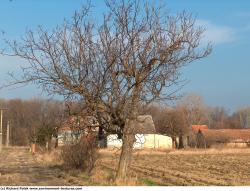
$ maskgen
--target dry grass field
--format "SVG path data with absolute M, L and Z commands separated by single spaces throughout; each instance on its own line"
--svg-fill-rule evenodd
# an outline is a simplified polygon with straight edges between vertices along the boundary
M 138 151 L 134 153 L 128 182 L 122 184 L 129 185 L 164 185 L 168 186 L 199 185 L 205 186 L 208 185 L 217 185 L 221 186 L 230 185 L 250 185 L 250 149 L 210 149 L 206 150 L 157 151 L 150 150 Z M 100 156 L 95 167 L 90 175 L 74 170 L 70 171 L 66 171 L 62 169 L 56 153 L 48 154 L 37 154 L 34 156 L 30 154 L 27 148 L 14 148 L 4 150 L 0 155 L 0 185 L 39 185 L 43 186 L 48 185 L 114 185 L 113 181 L 115 174 L 115 169 L 117 165 L 119 155 L 119 151 L 109 150 L 100 150 L 99 154 Z

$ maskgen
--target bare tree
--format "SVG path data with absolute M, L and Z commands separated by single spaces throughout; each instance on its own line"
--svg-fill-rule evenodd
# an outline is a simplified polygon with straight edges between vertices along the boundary
M 126 179 L 131 158 L 134 141 L 135 128 L 133 124 L 137 120 L 139 105 L 148 104 L 156 100 L 164 99 L 168 100 L 175 98 L 171 87 L 178 84 L 180 75 L 179 70 L 186 64 L 207 56 L 211 50 L 210 46 L 200 48 L 200 42 L 204 29 L 195 26 L 195 20 L 192 15 L 185 12 L 172 16 L 165 13 L 163 7 L 155 7 L 141 1 L 118 1 L 110 0 L 105 3 L 108 11 L 104 16 L 102 24 L 92 23 L 88 15 L 90 6 L 84 7 L 80 12 L 76 13 L 71 21 L 67 21 L 62 25 L 50 32 L 40 28 L 35 32 L 29 31 L 21 42 L 7 42 L 12 51 L 9 55 L 20 57 L 28 61 L 29 66 L 23 69 L 23 78 L 14 80 L 13 84 L 32 82 L 40 86 L 49 93 L 62 95 L 66 98 L 81 99 L 90 114 L 96 116 L 101 127 L 107 131 L 115 132 L 122 137 L 123 142 L 116 179 Z
M 180 149 L 184 147 L 183 140 L 183 136 L 190 132 L 191 129 L 190 128 L 189 123 L 186 116 L 186 112 L 180 108 L 174 108 L 170 109 L 168 108 L 164 108 L 160 110 L 160 112 L 156 118 L 154 118 L 154 120 L 156 127 L 162 134 L 165 134 L 171 137 L 172 138 L 173 146 L 174 148 L 178 148 Z M 177 145 L 177 136 L 179 138 L 179 142 Z
M 33 117 L 37 115 L 36 111 L 35 109 L 32 113 L 29 113 L 29 112 L 26 107 L 28 105 L 25 105 L 24 101 L 23 101 L 19 99 L 17 99 L 13 100 L 7 101 L 6 108 L 8 108 L 8 118 L 10 121 L 10 123 L 12 131 L 10 139 L 12 145 L 24 146 L 29 144 L 29 129 L 28 129 L 30 122 L 29 120 Z M 34 109 L 34 108 L 29 105 L 29 107 Z M 35 114 L 34 115 L 34 116 L 32 115 L 29 114 Z M 29 116 L 29 117 L 26 116 L 30 115 Z
M 201 96 L 192 93 L 188 93 L 190 94 L 186 94 L 184 97 L 183 96 L 179 102 L 178 101 L 177 108 L 178 108 L 184 112 L 186 117 L 189 124 L 189 126 L 194 125 L 206 124 L 209 123 L 208 111 L 207 108 L 203 102 L 203 100 Z
M 210 127 L 212 128 L 221 129 L 227 128 L 227 126 L 226 122 L 229 117 L 228 111 L 225 108 L 221 107 L 213 107 L 215 108 L 211 108 L 210 111 L 209 115 L 211 123 Z
M 173 109 L 169 107 L 163 106 L 156 104 L 151 104 L 144 108 L 143 109 L 144 114 L 146 114 L 151 115 L 154 122 L 155 127 L 156 131 L 157 132 L 163 134 L 168 134 L 167 131 L 166 127 L 167 127 L 169 122 L 168 115 Z
M 18 99 L 10 100 L 6 100 L 4 105 L 6 109 L 7 107 L 5 118 L 5 127 L 7 124 L 7 119 L 10 123 L 11 131 L 10 137 L 10 141 L 12 145 L 25 146 L 29 145 L 30 142 L 36 142 L 38 137 L 43 139 L 44 144 L 51 141 L 52 134 L 56 136 L 55 129 L 61 121 L 61 117 L 63 112 L 63 106 L 61 102 L 52 100 L 44 100 L 35 98 L 37 99 L 22 100 Z
M 245 107 L 247 108 L 243 108 L 235 112 L 235 118 L 236 116 L 239 117 L 240 125 L 242 128 L 249 128 L 250 126 L 250 107 Z
M 58 101 L 50 100 L 45 100 L 47 101 L 43 101 L 40 110 L 39 116 L 40 120 L 37 122 L 39 122 L 39 126 L 38 130 L 35 135 L 35 139 L 40 139 L 40 144 L 42 143 L 46 148 L 49 152 L 50 151 L 52 146 L 52 137 L 58 138 L 58 132 L 57 134 L 58 127 L 60 127 L 63 121 L 64 113 L 64 108 L 62 104 Z M 37 140 L 38 142 L 39 144 L 39 140 Z

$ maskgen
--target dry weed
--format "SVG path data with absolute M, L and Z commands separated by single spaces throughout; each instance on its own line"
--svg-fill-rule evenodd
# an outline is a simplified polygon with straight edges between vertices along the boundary
M 60 159 L 60 150 L 58 149 L 54 149 L 53 151 L 49 152 L 43 152 L 37 153 L 35 154 L 35 158 L 37 162 L 43 165 L 49 166 L 50 165 L 61 165 L 62 163 L 62 161 Z

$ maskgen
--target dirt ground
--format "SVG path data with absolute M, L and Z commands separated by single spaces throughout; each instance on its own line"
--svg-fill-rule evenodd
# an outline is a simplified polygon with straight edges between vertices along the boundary
M 12 148 L 4 149 L 0 154 L 0 184 L 5 186 L 9 185 L 16 186 L 30 186 L 34 185 L 39 186 L 61 186 L 80 185 L 84 185 L 86 184 L 84 180 L 81 176 L 82 174 L 78 172 L 73 171 L 69 172 L 64 171 L 60 166 L 59 167 L 55 161 L 55 165 L 51 160 L 52 158 L 45 155 L 33 155 L 29 152 L 29 148 L 23 148 Z
M 246 185 L 250 185 L 250 149 L 211 149 L 209 150 L 193 150 L 171 151 L 155 151 L 151 150 L 145 151 L 138 151 L 134 153 L 129 176 L 130 178 L 126 185 L 167 185 L 171 186 L 194 185 Z M 85 185 L 114 185 L 113 182 L 115 175 L 115 169 L 117 166 L 119 151 L 109 150 L 100 150 L 100 156 L 95 167 L 89 176 L 84 173 L 79 171 L 66 171 L 61 168 L 57 158 L 47 154 L 37 155 L 32 155 L 27 148 L 10 148 L 0 152 L 0 185 L 38 185 L 42 186 Z
M 157 185 L 180 186 L 186 185 L 193 186 L 197 185 L 201 186 L 214 185 L 222 186 L 235 185 L 250 185 L 250 149 L 212 149 L 208 150 L 190 150 L 157 152 L 153 151 L 140 151 L 134 154 L 130 172 L 130 176 L 137 178 L 138 182 L 148 185 Z M 114 170 L 117 165 L 117 157 L 115 157 L 110 153 L 103 151 L 103 155 L 100 163 L 106 168 Z

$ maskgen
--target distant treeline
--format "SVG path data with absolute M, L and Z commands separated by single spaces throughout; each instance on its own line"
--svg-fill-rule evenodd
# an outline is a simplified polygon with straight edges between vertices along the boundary
M 28 100 L 15 99 L 11 100 L 0 100 L 0 108 L 7 108 L 3 115 L 4 121 L 4 134 L 3 138 L 4 138 L 3 142 L 5 142 L 6 126 L 8 120 L 10 124 L 10 144 L 22 146 L 27 145 L 31 142 L 36 141 L 40 141 L 41 144 L 45 144 L 47 139 L 49 139 L 54 133 L 54 127 L 59 123 L 62 116 L 64 112 L 63 111 L 62 103 L 58 101 L 52 100 L 32 99 Z
M 0 108 L 8 108 L 4 113 L 3 120 L 4 132 L 3 141 L 5 144 L 5 140 L 7 121 L 10 121 L 10 144 L 22 146 L 28 145 L 32 142 L 37 142 L 41 145 L 44 145 L 51 140 L 52 136 L 56 137 L 57 135 L 56 127 L 60 127 L 63 121 L 68 118 L 69 115 L 86 115 L 87 113 L 82 112 L 82 103 L 72 103 L 74 102 L 67 103 L 55 100 L 45 100 L 36 98 L 36 99 L 23 100 L 19 99 L 7 100 L 0 99 Z M 239 110 L 231 114 L 223 107 L 209 107 L 204 104 L 201 97 L 193 94 L 190 94 L 185 96 L 180 100 L 177 103 L 175 107 L 169 107 L 158 104 L 154 104 L 146 107 L 141 106 L 141 114 L 151 114 L 158 132 L 172 136 L 181 136 L 190 130 L 190 126 L 193 124 L 199 125 L 200 124 L 206 124 L 210 128 L 250 128 L 250 107 Z
M 246 128 L 250 128 L 250 107 L 246 107 L 238 110 L 230 114 L 229 111 L 222 107 L 213 107 L 205 105 L 202 99 L 202 97 L 195 94 L 188 94 L 177 101 L 176 107 L 163 107 L 158 105 L 154 105 L 149 107 L 147 112 L 151 114 L 154 120 L 156 127 L 158 131 L 163 133 L 175 135 L 185 134 L 185 132 L 190 130 L 191 125 L 206 125 L 212 129 L 225 129 Z

